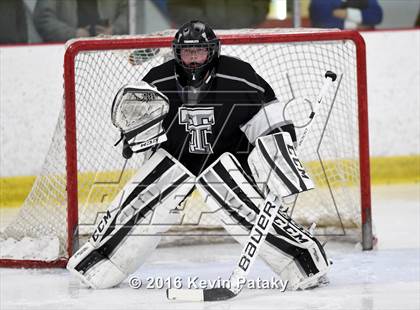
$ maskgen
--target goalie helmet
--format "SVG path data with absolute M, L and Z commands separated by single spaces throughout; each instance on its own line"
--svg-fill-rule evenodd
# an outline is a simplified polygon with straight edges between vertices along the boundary
M 182 82 L 180 83 L 196 87 L 200 85 L 208 72 L 212 70 L 217 63 L 220 53 L 220 42 L 211 28 L 203 22 L 199 21 L 192 21 L 183 25 L 176 34 L 172 44 L 173 51 L 176 62 L 176 68 Z
M 111 112 L 111 118 L 113 125 L 120 130 L 121 137 L 115 146 L 123 140 L 123 149 L 122 154 L 124 158 L 129 159 L 133 153 L 142 152 L 150 148 L 167 140 L 165 132 L 162 126 L 162 122 L 169 110 L 168 98 L 162 93 L 148 83 L 142 81 L 139 85 L 125 85 L 119 89 L 113 101 Z

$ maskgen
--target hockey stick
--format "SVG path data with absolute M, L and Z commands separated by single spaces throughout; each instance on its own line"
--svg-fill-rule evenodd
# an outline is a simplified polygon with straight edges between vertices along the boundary
M 167 289 L 167 298 L 171 300 L 192 301 L 218 301 L 230 299 L 238 295 L 244 286 L 247 277 L 251 268 L 255 261 L 262 244 L 265 240 L 264 236 L 267 236 L 269 230 L 272 225 L 276 215 L 280 208 L 281 204 L 274 204 L 275 196 L 269 192 L 261 209 L 249 234 L 246 242 L 243 248 L 238 262 L 229 279 L 228 287 L 201 289 Z M 325 80 L 316 100 L 312 108 L 312 111 L 309 117 L 309 123 L 305 128 L 298 142 L 298 149 L 302 145 L 312 125 L 314 118 L 330 87 L 337 77 L 335 73 L 328 71 L 325 74 Z

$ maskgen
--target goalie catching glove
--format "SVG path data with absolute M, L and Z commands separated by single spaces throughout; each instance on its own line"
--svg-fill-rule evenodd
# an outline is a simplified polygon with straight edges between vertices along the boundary
M 146 82 L 140 82 L 140 85 L 125 85 L 118 91 L 113 101 L 111 113 L 112 124 L 119 129 L 121 133 L 121 139 L 114 145 L 116 146 L 123 140 L 123 149 L 122 153 L 123 157 L 127 159 L 131 158 L 132 154 L 145 151 L 153 146 L 166 141 L 167 139 L 165 132 L 162 126 L 162 122 L 169 110 L 168 98 L 162 93 Z

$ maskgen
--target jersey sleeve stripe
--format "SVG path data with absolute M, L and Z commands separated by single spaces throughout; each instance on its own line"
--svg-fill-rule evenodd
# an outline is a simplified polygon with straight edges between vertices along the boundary
M 265 89 L 264 88 L 257 85 L 245 79 L 233 76 L 218 73 L 217 72 L 215 76 L 218 77 L 233 80 L 239 81 L 244 83 L 262 92 L 263 94 L 265 91 Z
M 174 75 L 172 76 L 171 76 L 155 80 L 149 83 L 153 85 L 154 85 L 158 83 L 159 83 L 173 79 L 174 79 L 178 76 Z

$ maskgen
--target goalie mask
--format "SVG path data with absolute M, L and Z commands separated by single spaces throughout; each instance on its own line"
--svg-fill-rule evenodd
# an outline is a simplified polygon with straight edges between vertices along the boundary
M 121 130 L 121 139 L 114 145 L 116 146 L 123 140 L 123 148 L 122 155 L 127 159 L 131 158 L 132 154 L 144 151 L 167 140 L 165 132 L 162 126 L 162 122 L 169 110 L 168 98 L 162 93 L 144 81 L 138 85 L 125 85 L 118 91 L 113 101 L 111 112 L 111 117 L 113 125 Z
M 181 84 L 196 87 L 200 86 L 205 78 L 207 73 L 211 71 L 217 63 L 220 53 L 220 42 L 211 28 L 206 24 L 200 21 L 192 21 L 183 25 L 176 34 L 172 44 L 173 51 L 176 62 L 176 70 L 180 77 Z

